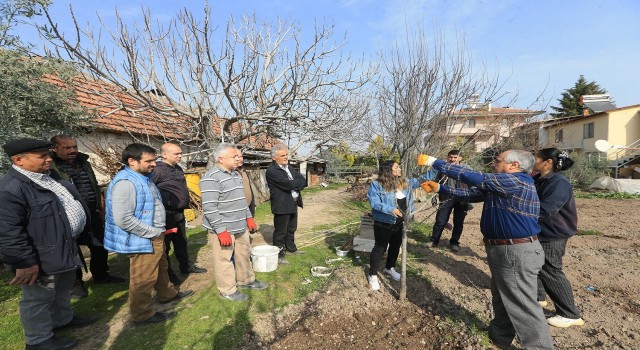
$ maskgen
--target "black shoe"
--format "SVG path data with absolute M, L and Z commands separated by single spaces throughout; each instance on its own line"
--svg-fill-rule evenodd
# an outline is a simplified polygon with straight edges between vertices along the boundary
M 249 289 L 260 290 L 265 289 L 268 287 L 268 283 L 259 281 L 257 279 L 252 282 L 252 283 L 245 285 L 237 285 L 237 288 L 240 289 Z
M 50 338 L 40 343 L 33 345 L 26 344 L 25 350 L 64 350 L 71 349 L 77 345 L 78 345 L 78 341 L 74 339 L 62 337 L 54 335 Z
M 174 311 L 171 311 L 167 312 L 156 312 L 153 316 L 146 320 L 142 321 L 134 321 L 134 325 L 138 326 L 143 325 L 157 323 L 163 322 L 176 316 L 178 314 Z
M 199 274 L 206 273 L 207 271 L 207 269 L 201 268 L 194 265 L 195 266 L 189 267 L 191 268 L 187 271 L 182 271 L 183 276 L 184 275 L 193 273 L 194 274 Z
M 459 252 L 460 250 L 460 246 L 457 244 L 451 244 L 450 246 L 450 250 L 453 252 Z
M 280 257 L 279 259 L 278 257 L 278 263 L 281 265 L 288 265 L 289 263 L 284 257 Z
M 99 279 L 95 279 L 94 277 L 94 283 L 100 284 L 115 283 L 123 283 L 127 282 L 127 280 L 123 278 L 115 276 L 108 275 L 106 278 Z
M 157 301 L 161 304 L 166 304 L 175 301 L 183 299 L 190 296 L 194 294 L 193 290 L 184 290 L 186 291 L 181 291 L 176 294 L 176 296 L 168 300 L 164 301 Z
M 53 332 L 58 331 L 65 329 L 72 328 L 77 328 L 86 326 L 95 323 L 99 318 L 99 316 L 84 316 L 74 315 L 71 321 L 65 325 L 63 326 L 53 328 Z
M 71 291 L 71 298 L 76 299 L 81 299 L 87 297 L 88 295 L 87 289 L 84 287 L 84 283 L 82 282 L 75 282 L 75 283 Z
M 307 252 L 299 250 L 294 250 L 296 251 L 287 251 L 288 254 L 295 255 L 305 254 Z

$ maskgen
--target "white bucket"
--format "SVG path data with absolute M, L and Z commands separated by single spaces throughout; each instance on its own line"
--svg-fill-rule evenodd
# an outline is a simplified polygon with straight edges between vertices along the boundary
M 278 265 L 278 255 L 280 251 L 280 248 L 275 246 L 269 245 L 261 245 L 251 249 L 251 258 L 253 266 L 253 270 L 256 272 L 271 272 L 276 270 Z

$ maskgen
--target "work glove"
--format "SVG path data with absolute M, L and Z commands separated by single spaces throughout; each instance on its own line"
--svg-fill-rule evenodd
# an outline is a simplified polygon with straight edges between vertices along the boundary
M 423 190 L 428 193 L 436 193 L 438 192 L 440 188 L 440 184 L 436 183 L 438 182 L 431 181 L 428 181 L 424 182 L 420 185 Z
M 418 157 L 417 162 L 419 166 L 432 166 L 433 164 L 437 159 L 437 158 L 427 155 L 423 154 L 419 154 Z
M 178 228 L 172 228 L 170 229 L 169 229 L 163 232 L 165 236 L 166 235 L 172 234 L 177 232 Z
M 217 235 L 221 246 L 229 246 L 232 244 L 232 240 L 230 235 L 228 231 L 226 230 L 218 234 Z
M 254 220 L 254 218 L 248 218 L 246 219 L 247 225 L 247 227 L 251 233 L 256 232 L 258 229 L 258 227 Z

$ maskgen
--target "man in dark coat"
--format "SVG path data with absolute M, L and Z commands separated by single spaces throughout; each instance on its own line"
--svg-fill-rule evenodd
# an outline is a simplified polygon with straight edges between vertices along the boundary
M 177 232 L 174 234 L 165 235 L 165 252 L 168 264 L 168 272 L 170 280 L 175 285 L 179 285 L 182 281 L 173 270 L 171 267 L 169 253 L 173 243 L 174 254 L 179 264 L 180 271 L 182 275 L 206 273 L 206 269 L 196 266 L 190 262 L 187 246 L 186 223 L 184 210 L 188 208 L 190 203 L 190 197 L 184 172 L 182 168 L 179 164 L 182 158 L 182 149 L 178 145 L 170 143 L 165 143 L 161 148 L 162 161 L 156 163 L 156 167 L 150 175 L 161 193 L 163 203 L 166 213 L 166 229 L 177 228 Z
M 27 138 L 8 141 L 3 147 L 13 165 L 0 179 L 0 258 L 15 276 L 9 284 L 22 286 L 22 297 L 19 303 L 20 317 L 25 335 L 26 349 L 70 349 L 78 344 L 74 339 L 56 336 L 54 332 L 63 327 L 83 326 L 95 322 L 98 318 L 74 316 L 70 301 L 76 271 L 80 266 L 75 239 L 84 231 L 89 219 L 89 210 L 72 184 L 61 179 L 57 173 L 50 171 L 52 160 L 49 154 L 50 142 Z
M 271 149 L 271 155 L 273 162 L 268 168 L 266 172 L 266 179 L 270 192 L 270 196 L 271 210 L 274 215 L 273 245 L 282 248 L 279 257 L 280 262 L 286 264 L 285 256 L 285 252 L 296 253 L 304 253 L 297 249 L 294 238 L 294 235 L 297 228 L 297 207 L 303 207 L 302 197 L 300 192 L 307 186 L 307 181 L 297 170 L 288 165 L 288 158 L 289 154 L 287 146 L 282 144 L 278 144 Z
M 52 167 L 62 178 L 72 183 L 78 191 L 90 210 L 90 223 L 89 230 L 77 240 L 78 244 L 87 245 L 91 254 L 90 269 L 94 283 L 121 283 L 126 281 L 122 278 L 110 275 L 108 271 L 108 252 L 103 248 L 104 230 L 104 219 L 102 193 L 87 154 L 79 152 L 76 139 L 70 135 L 57 135 L 51 138 L 53 145 L 51 156 L 53 160 Z M 82 277 L 82 271 L 80 268 L 76 274 L 76 280 L 71 297 L 80 298 L 87 296 Z

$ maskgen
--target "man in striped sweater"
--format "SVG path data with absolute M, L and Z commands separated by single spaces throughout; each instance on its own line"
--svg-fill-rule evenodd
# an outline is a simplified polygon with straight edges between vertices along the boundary
M 235 171 L 239 159 L 239 155 L 235 146 L 228 143 L 219 143 L 214 152 L 215 166 L 202 177 L 200 185 L 204 218 L 202 224 L 212 236 L 210 236 L 214 260 L 214 272 L 217 286 L 220 292 L 221 297 L 233 301 L 248 301 L 248 296 L 237 289 L 267 289 L 267 283 L 256 280 L 250 260 L 250 240 L 248 230 L 255 231 L 257 227 L 247 205 L 244 193 L 242 177 Z

